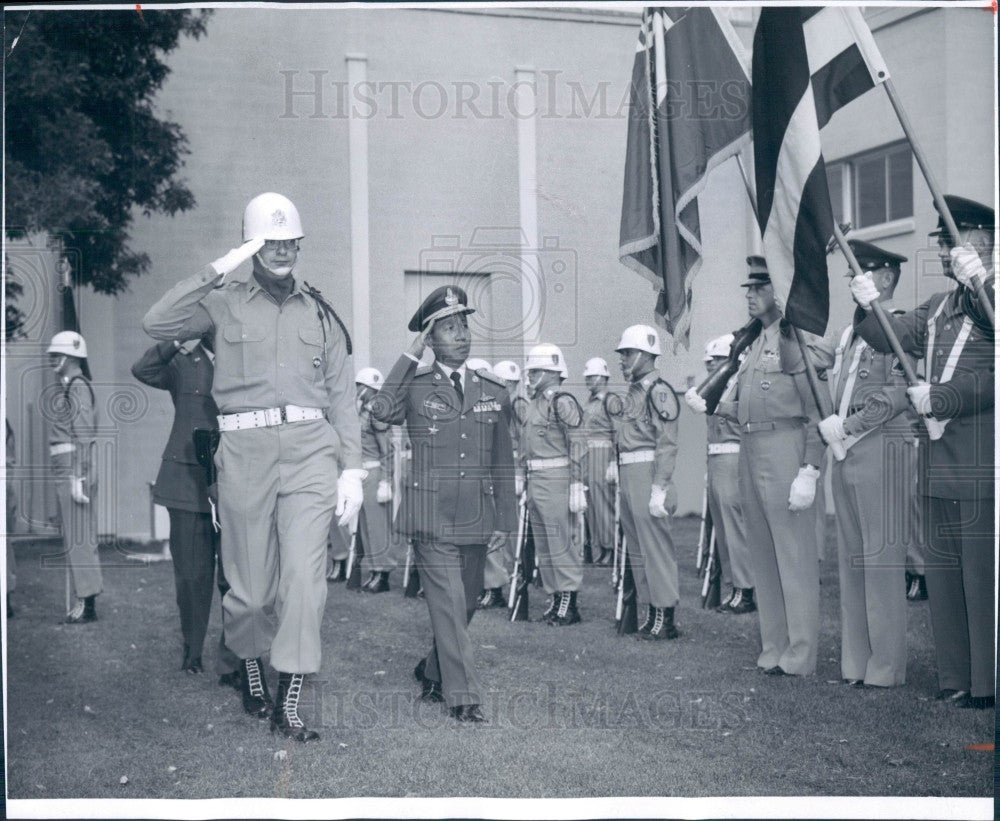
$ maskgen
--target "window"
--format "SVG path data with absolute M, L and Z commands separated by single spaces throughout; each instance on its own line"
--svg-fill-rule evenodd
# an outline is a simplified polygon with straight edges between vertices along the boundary
M 913 216 L 913 160 L 911 148 L 906 142 L 889 145 L 851 158 L 827 163 L 827 176 L 835 220 L 841 223 L 849 222 L 856 230 Z

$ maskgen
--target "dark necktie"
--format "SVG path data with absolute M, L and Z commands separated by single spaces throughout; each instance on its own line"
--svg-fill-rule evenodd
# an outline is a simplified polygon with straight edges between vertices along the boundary
M 460 408 L 464 403 L 464 395 L 461 381 L 461 377 L 458 371 L 453 371 L 450 377 L 454 385 L 459 401 Z

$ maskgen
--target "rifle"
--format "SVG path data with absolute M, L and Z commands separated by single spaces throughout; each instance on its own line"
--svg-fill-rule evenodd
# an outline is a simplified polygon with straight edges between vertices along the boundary
M 711 514 L 708 505 L 708 478 L 706 473 L 705 480 L 705 487 L 703 493 L 703 498 L 700 527 L 697 547 L 696 564 L 696 570 L 701 571 L 705 550 L 707 546 L 706 539 L 706 535 L 710 534 L 712 525 L 711 518 Z
M 618 636 L 634 634 L 638 631 L 637 606 L 637 592 L 630 563 L 627 557 L 627 549 L 623 544 L 623 552 L 625 559 L 619 598 L 619 606 L 620 615 L 617 626 Z
M 508 608 L 511 622 L 529 620 L 528 614 L 529 594 L 529 578 L 524 569 L 527 537 L 527 496 L 525 490 L 521 495 L 519 502 L 518 528 L 515 546 L 515 556 L 508 600 Z
M 192 433 L 196 459 L 198 463 L 205 471 L 207 489 L 217 484 L 217 473 L 214 462 L 214 456 L 219 444 L 221 435 L 218 429 L 211 429 L 195 428 Z M 213 527 L 218 533 L 220 526 L 215 502 L 210 493 L 208 499 L 211 509 Z
M 623 612 L 625 585 L 624 583 L 627 564 L 627 547 L 625 539 L 623 535 L 619 548 L 620 560 L 616 558 L 616 563 L 619 569 L 617 583 L 617 595 L 615 615 L 615 621 L 617 622 L 621 620 Z
M 417 598 L 420 588 L 420 583 L 419 572 L 413 565 L 413 550 L 412 541 L 407 541 L 407 551 L 404 575 L 404 598 Z
M 706 414 L 710 415 L 714 413 L 730 379 L 739 369 L 741 355 L 756 339 L 761 334 L 762 324 L 759 319 L 754 318 L 741 328 L 733 332 L 734 337 L 727 360 L 712 372 L 698 387 L 696 391 L 704 400 L 706 404 Z
M 345 574 L 347 580 L 345 585 L 347 589 L 354 590 L 359 590 L 361 586 L 360 574 L 361 575 L 360 561 L 364 554 L 364 547 L 358 536 L 358 526 L 356 522 L 351 532 L 351 539 Z
M 619 559 L 622 543 L 624 539 L 621 530 L 620 505 L 620 483 L 615 481 L 614 502 L 614 529 L 613 556 L 611 578 L 611 583 L 612 587 L 617 587 L 619 578 Z
M 716 532 L 713 527 L 709 542 L 708 556 L 705 566 L 701 591 L 701 605 L 703 609 L 713 609 L 721 604 L 721 571 L 719 559 Z

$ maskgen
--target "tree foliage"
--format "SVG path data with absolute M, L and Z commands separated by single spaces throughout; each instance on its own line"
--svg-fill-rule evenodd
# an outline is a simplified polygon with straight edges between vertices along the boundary
M 74 259 L 74 280 L 90 284 L 96 291 L 113 295 L 125 289 L 129 278 L 145 273 L 150 263 L 147 255 L 129 248 L 129 229 L 135 212 L 173 214 L 194 207 L 194 197 L 179 175 L 188 152 L 187 140 L 178 124 L 157 118 L 154 97 L 171 71 L 162 58 L 177 47 L 182 36 L 198 38 L 205 33 L 209 12 L 153 9 L 118 11 L 6 11 L 4 43 L 6 106 L 6 220 L 8 234 L 24 231 L 44 231 L 61 238 Z

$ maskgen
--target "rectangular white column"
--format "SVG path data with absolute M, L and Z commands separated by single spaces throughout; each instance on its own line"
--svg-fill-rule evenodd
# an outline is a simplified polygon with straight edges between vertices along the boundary
M 371 357 L 369 222 L 368 145 L 368 118 L 358 115 L 353 106 L 349 110 L 349 165 L 350 201 L 353 359 L 356 368 L 369 366 Z M 367 82 L 367 58 L 363 55 L 346 55 L 348 78 L 349 99 L 355 99 L 354 91 L 359 85 Z
M 519 203 L 521 239 L 522 334 L 525 357 L 530 347 L 540 341 L 544 287 L 540 273 L 538 221 L 537 147 L 536 128 L 537 109 L 536 92 L 536 73 L 534 67 L 520 67 L 515 69 L 515 116 L 517 120 Z

